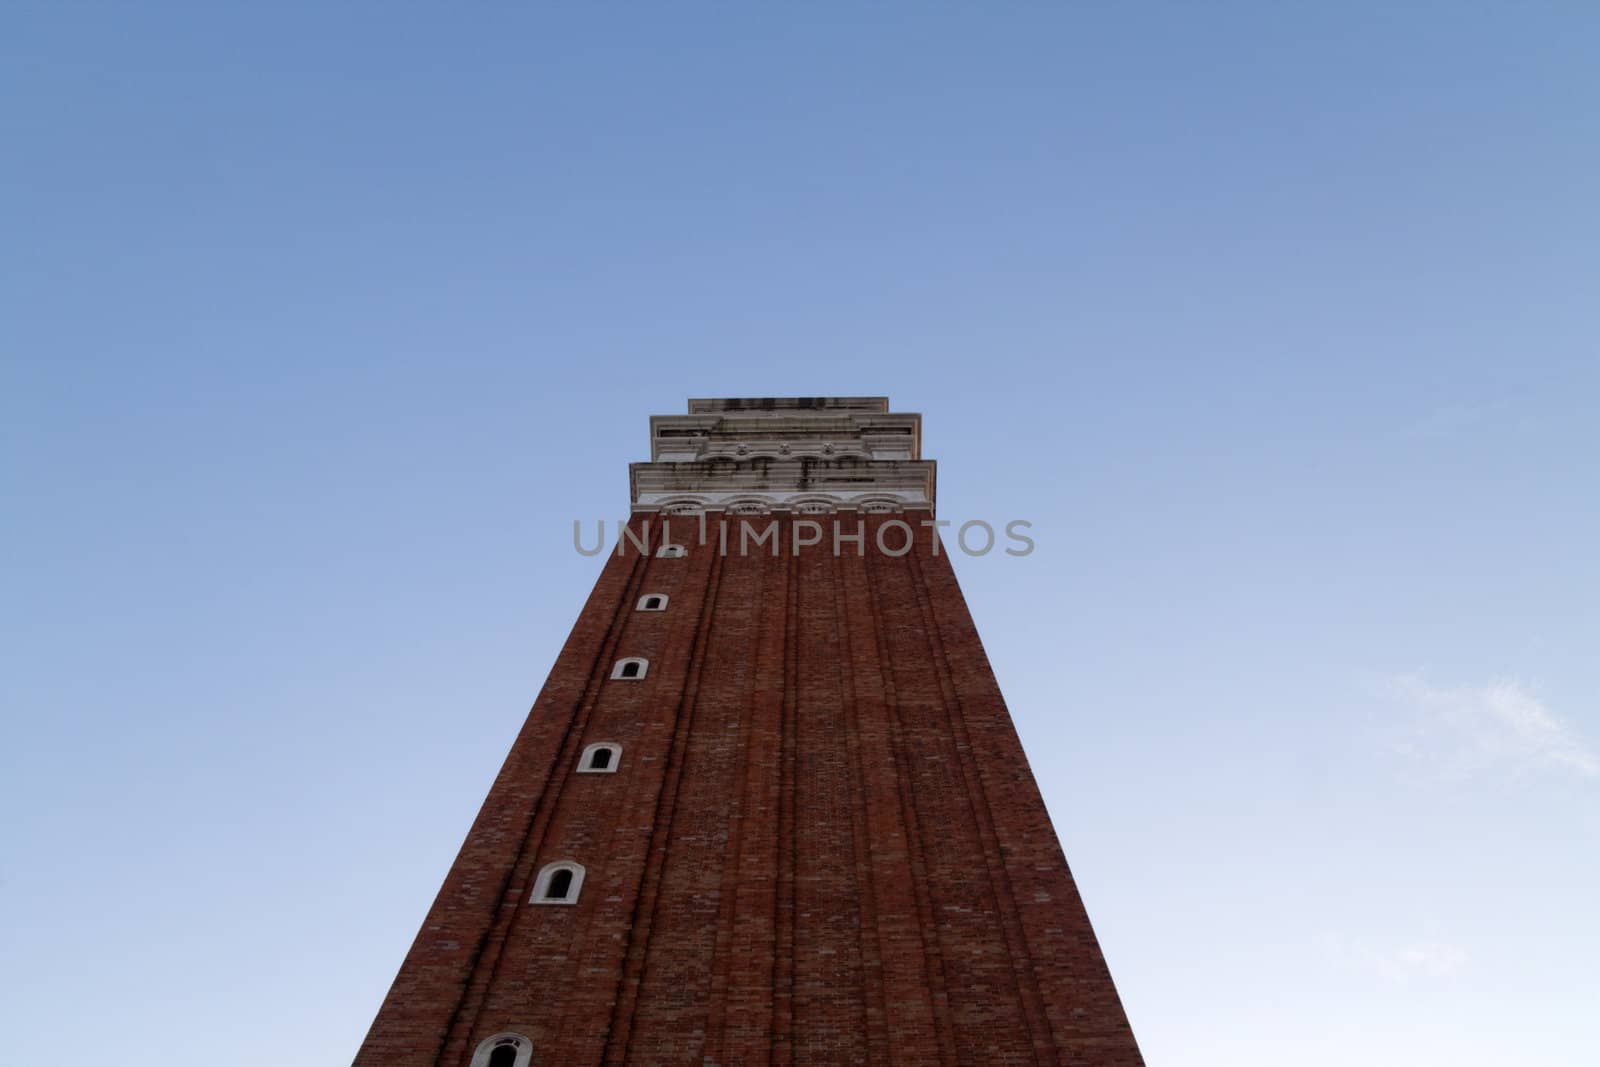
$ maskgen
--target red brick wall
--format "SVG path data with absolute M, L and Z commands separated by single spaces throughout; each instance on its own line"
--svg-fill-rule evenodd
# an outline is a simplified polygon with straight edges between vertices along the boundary
M 1073 1064 L 1119 1067 L 1142 1061 L 952 570 L 921 527 L 912 553 L 893 559 L 873 547 L 877 525 L 898 517 L 916 526 L 928 514 L 866 515 L 866 554 L 834 556 L 830 538 L 793 556 L 788 519 L 783 519 L 783 554 L 722 555 L 713 544 L 692 545 L 693 518 L 673 519 L 674 540 L 692 539 L 687 558 L 610 557 L 355 1060 L 362 1067 L 463 1066 L 483 1037 L 509 1030 L 531 1038 L 537 1067 L 595 1064 Z M 587 877 L 575 907 L 527 904 L 539 867 L 562 858 L 584 864 Z M 573 774 L 581 748 L 598 740 L 624 745 L 617 774 Z M 651 661 L 644 681 L 608 681 L 612 661 L 637 654 Z M 636 599 L 649 591 L 669 594 L 667 612 L 635 612 Z

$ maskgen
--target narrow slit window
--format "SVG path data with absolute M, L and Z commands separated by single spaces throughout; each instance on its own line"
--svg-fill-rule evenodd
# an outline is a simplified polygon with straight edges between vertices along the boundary
M 560 861 L 548 865 L 542 869 L 536 880 L 531 900 L 534 904 L 557 905 L 571 905 L 577 902 L 585 875 L 584 867 L 572 861 Z
M 532 1042 L 520 1034 L 502 1033 L 486 1039 L 477 1047 L 471 1061 L 471 1067 L 528 1067 L 531 1060 Z
M 617 661 L 611 675 L 612 679 L 621 680 L 638 680 L 645 677 L 648 667 L 648 661 L 641 657 L 628 657 Z
M 637 610 L 648 612 L 660 612 L 666 609 L 668 602 L 668 598 L 666 594 L 652 593 L 641 597 L 637 604 Z
M 680 544 L 663 544 L 658 549 L 656 553 L 658 558 L 683 558 L 686 554 L 686 547 Z
M 616 773 L 622 749 L 620 745 L 612 742 L 601 742 L 587 746 L 580 757 L 578 768 L 580 773 Z

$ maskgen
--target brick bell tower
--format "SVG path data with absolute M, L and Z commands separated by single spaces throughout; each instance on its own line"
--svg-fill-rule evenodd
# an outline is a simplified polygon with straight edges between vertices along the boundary
M 584 1065 L 1141 1065 L 1140 1054 L 947 556 L 933 533 L 935 463 L 920 457 L 920 415 L 891 413 L 886 398 L 692 399 L 687 414 L 651 418 L 651 461 L 631 465 L 632 513 L 355 1059 L 357 1067 L 580 1067 Z

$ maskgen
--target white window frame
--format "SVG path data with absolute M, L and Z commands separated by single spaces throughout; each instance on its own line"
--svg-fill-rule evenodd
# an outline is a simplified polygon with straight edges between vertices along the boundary
M 494 1052 L 504 1044 L 509 1044 L 516 1049 L 516 1057 L 513 1067 L 528 1067 L 532 1054 L 532 1042 L 524 1035 L 511 1032 L 503 1032 L 485 1039 L 477 1048 L 471 1061 L 471 1067 L 487 1067 Z
M 687 553 L 687 549 L 684 545 L 675 543 L 665 543 L 659 546 L 655 554 L 657 558 L 681 558 L 685 557 Z
M 576 904 L 580 895 L 585 875 L 585 869 L 582 865 L 570 860 L 551 862 L 542 868 L 536 879 L 530 900 L 531 904 L 559 906 Z M 572 879 L 567 897 L 559 899 L 545 899 L 549 885 L 555 874 L 564 870 L 572 872 Z
M 668 594 L 658 593 L 648 593 L 640 597 L 636 605 L 636 610 L 646 612 L 661 612 L 665 611 L 669 602 Z M 659 598 L 659 605 L 650 606 L 649 601 Z
M 649 666 L 648 660 L 643 657 L 626 657 L 615 661 L 610 677 L 614 680 L 638 681 L 646 677 Z M 628 664 L 638 664 L 640 669 L 636 675 L 628 676 L 623 673 Z
M 611 742 L 599 742 L 588 745 L 583 749 L 577 768 L 577 773 L 605 774 L 616 773 L 623 750 L 621 743 Z M 611 752 L 611 759 L 607 767 L 594 767 L 590 765 L 595 752 L 603 749 Z

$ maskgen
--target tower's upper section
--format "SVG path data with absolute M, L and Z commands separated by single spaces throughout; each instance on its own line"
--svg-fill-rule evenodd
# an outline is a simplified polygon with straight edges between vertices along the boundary
M 752 514 L 783 508 L 804 513 L 824 513 L 838 510 L 897 511 L 910 507 L 932 509 L 935 501 L 935 463 L 921 458 L 921 415 L 890 412 L 886 397 L 771 397 L 689 399 L 687 415 L 651 416 L 651 460 L 629 466 L 633 510 L 690 513 L 713 509 Z

